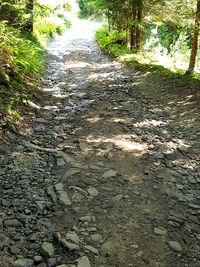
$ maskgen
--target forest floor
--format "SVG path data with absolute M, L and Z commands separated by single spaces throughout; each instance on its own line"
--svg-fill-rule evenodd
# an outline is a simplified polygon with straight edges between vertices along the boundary
M 92 37 L 93 28 L 89 22 L 82 22 L 77 27 L 70 30 L 64 36 L 56 38 L 49 46 L 43 87 L 38 93 L 39 105 L 32 105 L 32 109 L 27 111 L 24 121 L 29 122 L 21 127 L 20 134 L 6 132 L 0 148 L 1 154 L 0 173 L 0 267 L 45 267 L 66 266 L 91 267 L 200 267 L 200 170 L 199 91 L 197 87 L 169 77 L 164 74 L 157 75 L 147 71 L 137 71 L 122 65 L 104 55 Z

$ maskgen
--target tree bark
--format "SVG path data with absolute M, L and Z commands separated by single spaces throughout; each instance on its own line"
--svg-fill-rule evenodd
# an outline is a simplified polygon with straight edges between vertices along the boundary
M 142 28 L 141 28 L 143 20 L 143 1 L 141 0 L 139 4 L 138 3 L 137 12 L 137 21 L 136 36 L 136 51 L 139 51 L 141 47 L 142 32 Z
M 25 26 L 24 25 L 24 30 L 30 33 L 34 32 L 33 31 L 33 16 L 34 4 L 34 0 L 27 0 L 26 5 L 26 9 L 29 15 L 29 18 Z
M 195 24 L 193 36 L 192 47 L 190 58 L 189 67 L 186 73 L 188 74 L 192 74 L 193 73 L 196 61 L 197 52 L 198 48 L 198 40 L 199 34 L 200 18 L 200 0 L 197 0 L 197 8 L 196 13 Z
M 133 6 L 132 11 L 132 16 L 130 28 L 130 48 L 131 50 L 135 50 L 136 48 L 136 29 L 135 25 L 136 15 L 136 8 L 137 7 Z

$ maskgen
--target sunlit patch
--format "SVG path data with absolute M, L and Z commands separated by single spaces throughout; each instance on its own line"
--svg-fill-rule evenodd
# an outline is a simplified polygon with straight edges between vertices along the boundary
M 70 68 L 74 69 L 78 69 L 87 67 L 91 67 L 92 65 L 88 63 L 84 62 L 80 62 L 76 63 L 73 63 L 69 64 L 68 62 L 66 69 L 72 69 Z
M 26 102 L 31 108 L 36 109 L 40 109 L 41 107 L 33 102 L 32 101 L 28 101 Z
M 148 147 L 144 144 L 142 144 L 135 142 L 123 140 L 119 141 L 117 141 L 115 142 L 115 146 L 125 152 L 144 152 L 147 148 Z
M 52 95 L 56 98 L 61 98 L 62 99 L 69 98 L 69 95 L 67 94 L 59 93 L 55 93 Z
M 147 152 L 148 148 L 147 144 L 144 142 L 137 142 L 133 140 L 130 140 L 130 135 L 117 135 L 112 138 L 106 138 L 102 137 L 97 139 L 94 139 L 92 135 L 88 137 L 88 141 L 92 143 L 95 143 L 96 148 L 97 147 L 106 146 L 107 143 L 110 147 L 110 144 L 113 144 L 113 147 L 126 153 L 130 153 L 133 154 L 138 157 L 141 156 Z
M 119 123 L 126 124 L 126 120 L 119 118 L 115 118 L 111 120 L 114 122 Z
M 57 106 L 44 106 L 43 109 L 46 110 L 58 110 L 60 108 Z
M 96 117 L 88 118 L 85 120 L 91 123 L 94 123 L 99 121 L 100 119 L 101 121 L 101 118 L 97 116 Z
M 133 124 L 135 125 L 133 126 L 140 127 L 154 127 L 159 126 L 166 125 L 166 122 L 154 120 L 145 120 L 145 121 Z

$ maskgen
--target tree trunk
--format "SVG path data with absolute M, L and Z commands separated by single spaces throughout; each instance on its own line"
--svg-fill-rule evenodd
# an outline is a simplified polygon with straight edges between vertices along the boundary
M 141 0 L 137 8 L 138 9 L 137 12 L 137 21 L 136 36 L 136 51 L 139 51 L 141 47 L 142 32 L 142 28 L 141 28 L 143 20 L 143 1 Z
M 111 27 L 110 14 L 109 10 L 107 10 L 107 15 L 108 27 L 109 33 L 111 31 Z
M 126 43 L 128 47 L 128 19 L 126 19 Z
M 136 29 L 135 25 L 136 15 L 136 8 L 134 5 L 132 12 L 132 19 L 130 27 L 130 48 L 131 50 L 135 50 L 136 48 Z
M 198 47 L 199 28 L 200 20 L 200 0 L 197 0 L 197 8 L 195 22 L 194 32 L 193 36 L 192 47 L 190 58 L 189 67 L 186 73 L 189 74 L 191 74 L 194 70 L 196 59 Z
M 29 18 L 25 26 L 24 25 L 24 30 L 31 33 L 33 32 L 33 14 L 34 4 L 34 0 L 27 0 L 26 4 L 26 8 L 28 15 L 29 13 Z

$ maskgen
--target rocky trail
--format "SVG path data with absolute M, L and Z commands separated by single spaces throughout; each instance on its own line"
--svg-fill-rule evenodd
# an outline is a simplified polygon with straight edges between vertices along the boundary
M 92 37 L 94 25 L 83 21 L 63 36 L 57 38 L 49 44 L 46 72 L 40 97 L 41 106 L 35 106 L 27 116 L 31 117 L 30 129 L 21 136 L 7 131 L 0 147 L 0 267 L 132 267 L 200 267 L 200 170 L 199 159 L 200 155 L 199 106 L 199 91 L 193 88 L 182 89 L 173 79 L 169 80 L 162 75 L 159 79 L 147 72 L 135 71 L 126 67 L 103 55 Z

